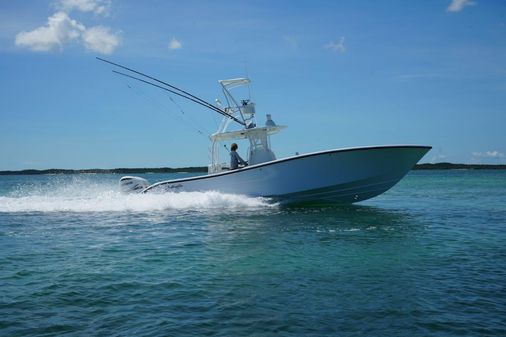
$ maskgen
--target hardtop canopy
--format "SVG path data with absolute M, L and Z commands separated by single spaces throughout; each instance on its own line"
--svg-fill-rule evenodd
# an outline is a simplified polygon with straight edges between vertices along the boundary
M 221 133 L 216 133 L 210 136 L 210 138 L 213 142 L 217 141 L 221 141 L 237 139 L 244 139 L 248 138 L 256 133 L 261 133 L 265 132 L 269 135 L 275 134 L 279 132 L 288 126 L 280 125 L 277 126 L 255 127 L 255 128 L 239 130 Z

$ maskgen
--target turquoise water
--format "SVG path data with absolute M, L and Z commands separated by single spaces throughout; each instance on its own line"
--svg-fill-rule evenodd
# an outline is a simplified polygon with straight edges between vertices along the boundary
M 213 193 L 188 193 L 153 196 L 125 196 L 118 193 L 118 175 L 0 176 L 0 336 L 360 336 L 506 336 L 506 171 L 413 171 L 388 193 L 360 204 L 344 207 L 281 207 L 263 199 Z M 148 175 L 143 176 L 151 181 L 184 175 Z

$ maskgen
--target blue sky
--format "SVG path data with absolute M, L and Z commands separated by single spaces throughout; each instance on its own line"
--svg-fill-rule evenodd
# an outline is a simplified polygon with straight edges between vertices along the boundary
M 263 123 L 265 114 L 270 113 L 278 124 L 288 125 L 288 129 L 273 138 L 272 143 L 278 157 L 339 147 L 393 144 L 413 144 L 432 145 L 433 149 L 422 162 L 484 163 L 506 163 L 506 2 L 497 0 L 361 1 L 149 1 L 89 0 L 21 1 L 0 0 L 0 170 L 60 168 L 171 167 L 207 165 L 209 160 L 207 135 L 215 131 L 219 118 L 212 112 L 173 97 L 175 104 L 167 94 L 114 75 L 111 67 L 96 60 L 98 56 L 129 66 L 170 82 L 210 101 L 222 97 L 216 80 L 249 75 L 252 80 L 251 95 L 257 106 L 258 122 Z M 240 145 L 240 151 L 245 156 L 246 144 Z

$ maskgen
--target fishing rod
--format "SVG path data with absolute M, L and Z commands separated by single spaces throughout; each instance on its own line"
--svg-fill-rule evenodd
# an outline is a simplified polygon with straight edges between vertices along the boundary
M 218 108 L 212 104 L 186 91 L 160 80 L 148 75 L 127 67 L 104 59 L 99 57 L 95 57 L 100 61 L 116 66 L 126 70 L 142 76 L 154 81 L 160 83 L 173 89 L 178 91 L 178 92 L 165 88 L 148 81 L 126 74 L 113 70 L 113 72 L 129 77 L 154 86 L 168 91 L 190 100 L 201 105 L 230 118 L 242 125 L 245 126 L 245 122 L 238 119 L 230 115 L 223 110 Z
M 192 94 L 174 86 L 170 84 L 160 80 L 148 75 L 127 67 L 104 59 L 99 57 L 95 57 L 99 60 L 132 72 L 150 79 L 167 86 L 175 90 L 182 92 L 187 95 L 202 102 L 203 103 L 209 106 L 214 107 L 212 104 Z
M 239 123 L 245 126 L 245 123 L 241 121 L 235 117 L 230 115 L 224 111 L 220 109 L 215 107 L 211 107 L 204 104 L 197 100 L 190 97 L 184 95 L 174 90 L 169 89 L 162 86 L 145 80 L 131 75 L 127 74 L 114 70 L 111 72 L 121 75 L 153 86 L 166 91 L 170 92 L 179 96 L 185 98 L 203 106 L 221 114 L 226 117 L 230 118 Z

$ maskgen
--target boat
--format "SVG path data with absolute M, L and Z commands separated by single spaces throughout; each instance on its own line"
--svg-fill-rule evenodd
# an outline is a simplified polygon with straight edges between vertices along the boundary
M 170 84 L 127 67 L 103 59 L 97 58 L 127 72 L 112 70 L 117 74 L 157 87 L 194 102 L 222 115 L 223 119 L 216 132 L 209 136 L 211 143 L 211 162 L 208 166 L 207 174 L 185 178 L 162 181 L 151 184 L 144 178 L 132 176 L 125 176 L 120 179 L 120 190 L 125 193 L 150 193 L 218 191 L 222 193 L 239 194 L 254 197 L 264 197 L 283 204 L 304 203 L 333 203 L 346 204 L 358 202 L 378 196 L 391 188 L 400 181 L 432 147 L 421 145 L 390 145 L 340 148 L 301 154 L 278 159 L 271 145 L 271 136 L 282 132 L 288 126 L 276 124 L 271 115 L 267 113 L 265 124 L 261 126 L 257 125 L 255 104 L 250 98 L 237 100 L 231 92 L 239 87 L 250 85 L 250 79 L 246 78 L 219 80 L 227 105 L 223 107 L 219 99 L 213 104 Z M 250 144 L 247 153 L 247 166 L 231 169 L 229 165 L 221 160 L 220 156 L 224 150 L 227 158 L 229 153 L 226 143 L 244 141 Z M 238 125 L 235 129 L 231 127 L 232 123 Z

